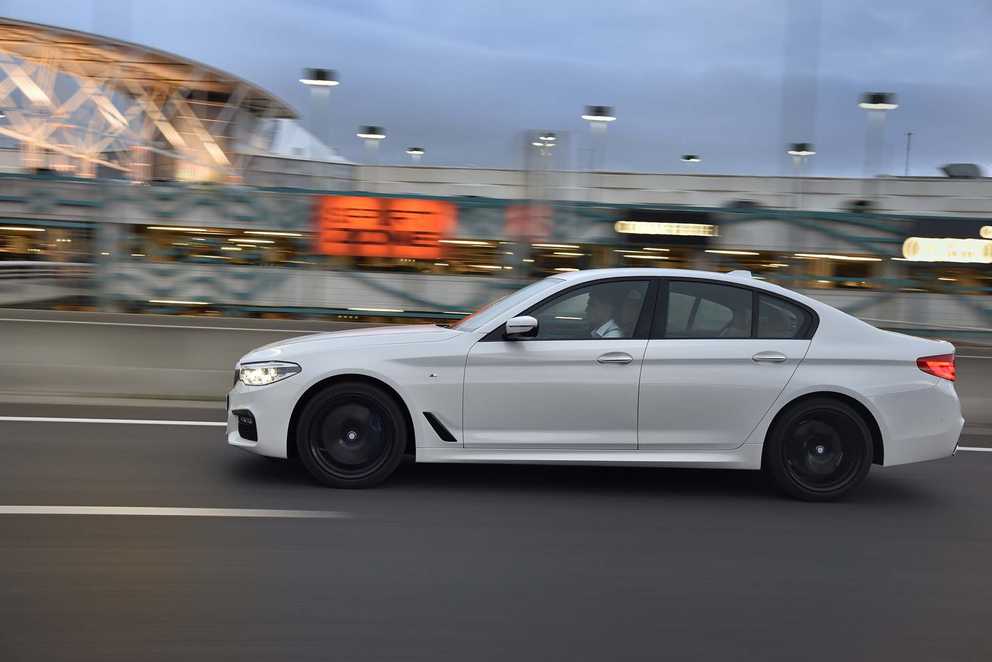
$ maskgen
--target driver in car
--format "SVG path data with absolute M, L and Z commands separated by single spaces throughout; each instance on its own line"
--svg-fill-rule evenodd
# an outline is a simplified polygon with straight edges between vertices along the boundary
M 602 291 L 606 288 L 593 288 L 590 292 L 586 306 L 585 316 L 591 328 L 591 337 L 596 338 L 624 338 L 624 332 L 615 320 L 615 306 L 609 295 L 609 291 Z

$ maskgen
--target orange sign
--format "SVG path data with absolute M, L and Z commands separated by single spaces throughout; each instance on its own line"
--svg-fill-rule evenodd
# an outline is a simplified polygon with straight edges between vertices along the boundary
M 452 232 L 457 223 L 457 209 L 454 203 L 432 200 L 380 198 L 355 196 L 322 196 L 317 198 L 316 209 L 317 251 L 324 254 L 349 256 L 436 259 L 441 257 L 441 246 L 437 241 Z

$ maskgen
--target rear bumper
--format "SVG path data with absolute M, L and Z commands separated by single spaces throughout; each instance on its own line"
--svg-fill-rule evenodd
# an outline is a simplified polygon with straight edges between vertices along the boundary
M 884 466 L 890 466 L 949 457 L 955 454 L 964 424 L 959 401 L 952 382 L 940 380 L 932 388 L 903 394 L 899 409 L 899 421 L 892 421 L 889 426 L 889 434 L 884 440 Z

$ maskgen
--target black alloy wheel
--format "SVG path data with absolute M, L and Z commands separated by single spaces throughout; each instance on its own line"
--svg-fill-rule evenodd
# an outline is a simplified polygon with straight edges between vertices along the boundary
M 871 434 L 866 422 L 859 412 L 844 402 L 829 398 L 814 398 L 800 403 L 786 411 L 776 423 L 767 440 L 764 457 L 764 468 L 778 487 L 791 496 L 808 501 L 831 501 L 845 496 L 865 479 L 870 469 L 873 449 Z
M 350 488 L 369 487 L 380 483 L 393 472 L 401 460 L 406 445 L 407 429 L 403 411 L 391 395 L 372 385 L 360 382 L 347 382 L 333 385 L 317 394 L 305 405 L 296 425 L 296 442 L 299 457 L 310 473 L 319 481 L 328 486 Z

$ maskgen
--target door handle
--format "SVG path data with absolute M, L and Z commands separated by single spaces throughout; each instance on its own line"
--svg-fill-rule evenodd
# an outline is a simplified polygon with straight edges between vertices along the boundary
M 598 357 L 597 362 L 601 364 L 629 364 L 633 360 L 631 355 L 621 352 L 609 352 Z
M 752 356 L 752 360 L 757 363 L 779 363 L 787 361 L 787 356 L 781 352 L 771 351 L 763 351 Z

